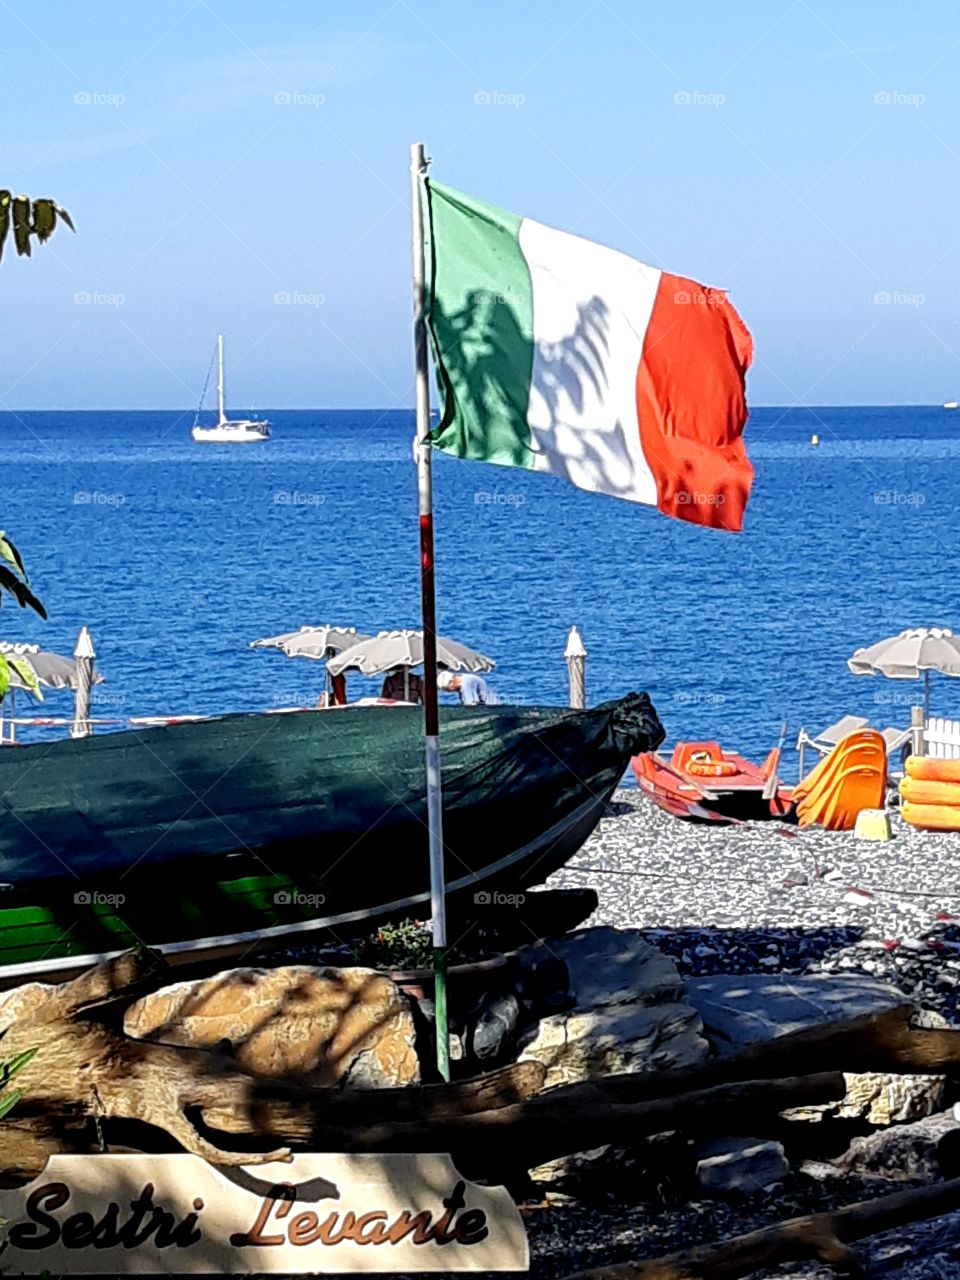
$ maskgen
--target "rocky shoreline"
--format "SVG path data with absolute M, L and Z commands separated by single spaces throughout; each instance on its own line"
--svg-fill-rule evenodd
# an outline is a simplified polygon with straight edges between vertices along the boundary
M 925 836 L 894 822 L 895 839 L 884 844 L 773 823 L 716 828 L 691 826 L 662 814 L 634 790 L 622 789 L 582 852 L 541 890 L 533 890 L 495 916 L 486 893 L 462 923 L 463 935 L 499 940 L 500 953 L 451 969 L 450 1010 L 455 1077 L 463 1082 L 500 1066 L 522 1101 L 509 1125 L 534 1137 L 523 1158 L 489 1166 L 522 1204 L 531 1248 L 531 1275 L 548 1280 L 633 1259 L 647 1259 L 960 1175 L 960 1090 L 943 1065 L 960 1059 L 954 1028 L 960 1028 L 960 891 L 952 867 L 960 837 Z M 333 949 L 291 947 L 261 965 L 175 979 L 137 952 L 120 957 L 126 1003 L 98 1032 L 105 1045 L 96 1062 L 141 1061 L 144 1041 L 164 1045 L 163 1063 L 176 1056 L 188 1096 L 191 1073 L 224 1077 L 223 1106 L 245 1079 L 281 1079 L 293 1090 L 348 1085 L 373 1091 L 436 1079 L 430 973 L 363 968 L 348 944 Z M 959 1212 L 865 1240 L 858 1254 L 888 1280 L 941 1280 L 960 1273 Z M 0 996 L 0 1030 L 30 1046 L 43 1037 L 89 1058 L 89 1030 L 76 1028 L 72 1005 L 102 976 L 95 970 L 57 988 L 31 982 Z M 130 1116 L 170 1130 L 189 1151 L 195 1135 L 166 1104 L 166 1084 L 146 1113 L 141 1088 L 134 1106 L 107 1070 L 103 1132 L 91 1120 L 71 1134 L 71 1149 L 139 1147 Z M 58 1140 L 25 1122 L 11 1170 L 43 1168 L 37 1142 Z M 59 1106 L 73 1079 L 51 1088 L 49 1061 L 30 1087 Z M 574 1125 L 537 1123 L 536 1108 L 553 1085 L 567 1085 L 548 1103 Z M 807 1263 L 767 1274 L 826 1280 L 829 1270 Z M 656 1109 L 643 1118 L 648 1073 L 667 1073 L 655 1085 Z M 386 1118 L 402 1110 L 403 1088 L 383 1097 Z M 745 1054 L 752 1076 L 726 1075 L 725 1056 L 742 1067 Z M 365 1102 L 350 1121 L 351 1142 L 369 1108 Z M 732 1090 L 696 1095 L 721 1078 Z M 632 1097 L 641 1111 L 617 1109 Z M 429 1124 L 417 1100 L 418 1126 Z

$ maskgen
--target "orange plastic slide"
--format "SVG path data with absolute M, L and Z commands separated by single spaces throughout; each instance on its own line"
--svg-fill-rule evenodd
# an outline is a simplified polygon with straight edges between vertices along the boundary
M 865 809 L 882 807 L 884 802 L 887 764 L 886 749 L 882 736 L 874 730 L 860 730 L 845 737 L 798 785 L 794 792 L 798 822 L 801 827 L 817 824 L 831 830 L 852 830 L 859 812 Z

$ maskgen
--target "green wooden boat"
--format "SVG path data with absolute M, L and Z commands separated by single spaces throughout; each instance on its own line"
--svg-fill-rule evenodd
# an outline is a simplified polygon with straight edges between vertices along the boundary
M 379 920 L 430 911 L 421 712 L 413 707 L 349 708 L 276 714 L 243 715 L 0 750 L 0 986 L 35 977 L 60 978 L 137 943 L 159 948 L 173 961 L 236 956 L 285 939 L 339 941 Z M 584 711 L 515 707 L 442 709 L 441 726 L 446 873 L 451 897 L 518 890 L 543 880 L 575 852 L 591 832 L 632 756 L 659 744 L 664 732 L 646 694 Z

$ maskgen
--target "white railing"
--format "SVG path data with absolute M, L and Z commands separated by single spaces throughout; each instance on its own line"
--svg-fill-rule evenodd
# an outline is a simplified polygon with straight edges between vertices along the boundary
M 960 721 L 934 717 L 928 717 L 924 731 L 925 753 L 931 757 L 949 759 L 960 758 Z

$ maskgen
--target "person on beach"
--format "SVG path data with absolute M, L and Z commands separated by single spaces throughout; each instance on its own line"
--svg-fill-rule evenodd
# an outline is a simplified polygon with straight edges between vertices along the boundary
M 327 671 L 326 676 L 329 687 L 324 689 L 317 701 L 317 708 L 324 708 L 332 706 L 346 706 L 348 701 L 346 690 L 346 677 L 344 672 L 333 675 Z M 327 661 L 336 656 L 337 650 L 332 647 L 327 647 L 324 657 Z
M 346 690 L 346 678 L 344 672 L 329 676 L 330 684 L 330 691 L 324 690 L 319 697 L 317 707 L 322 708 L 333 706 L 346 706 L 348 701 Z
M 438 688 L 443 691 L 457 693 L 462 705 L 499 705 L 500 699 L 481 676 L 471 673 L 458 674 L 444 669 L 438 673 L 437 682 Z
M 419 704 L 423 704 L 423 682 L 421 677 L 412 672 L 406 675 L 407 686 L 405 692 L 405 668 L 399 667 L 390 671 L 384 679 L 380 695 L 382 699 Z

